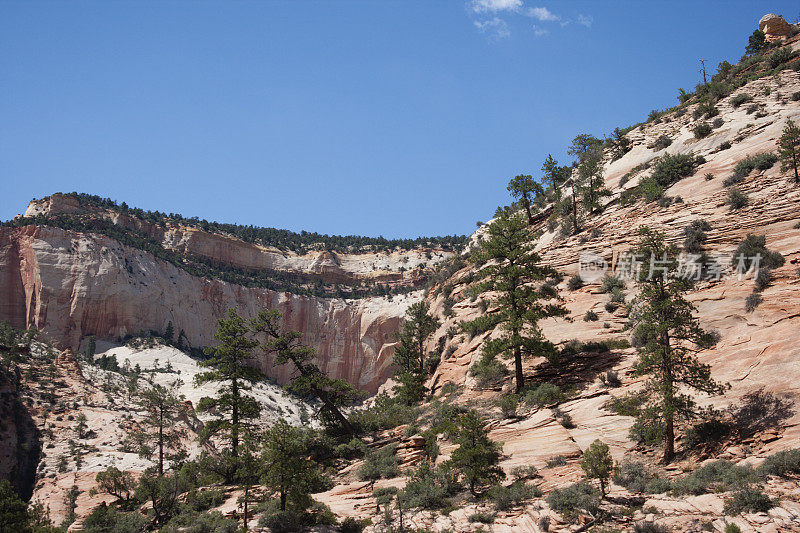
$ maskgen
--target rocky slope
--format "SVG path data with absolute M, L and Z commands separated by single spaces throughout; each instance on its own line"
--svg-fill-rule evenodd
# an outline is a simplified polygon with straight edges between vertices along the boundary
M 749 206 L 731 212 L 724 183 L 739 160 L 773 150 L 788 119 L 800 122 L 800 103 L 791 96 L 800 91 L 800 74 L 789 69 L 750 82 L 717 104 L 722 122 L 709 136 L 697 140 L 692 129 L 704 119 L 692 117 L 696 104 L 639 126 L 627 134 L 634 147 L 620 159 L 605 163 L 605 181 L 613 193 L 601 215 L 589 219 L 579 234 L 565 237 L 540 222 L 537 247 L 544 260 L 566 275 L 558 287 L 570 315 L 564 319 L 549 319 L 542 324 L 546 337 L 555 342 L 613 340 L 629 337 L 623 328 L 628 319 L 623 306 L 609 312 L 605 307 L 610 297 L 600 291 L 599 281 L 570 291 L 566 279 L 578 273 L 580 255 L 589 251 L 606 259 L 610 272 L 636 240 L 636 230 L 644 224 L 667 233 L 669 240 L 681 246 L 686 225 L 701 218 L 710 224 L 706 252 L 729 263 L 736 247 L 748 233 L 766 236 L 767 246 L 785 256 L 785 265 L 775 270 L 773 283 L 762 293 L 763 303 L 750 313 L 745 310 L 745 299 L 753 289 L 752 276 L 741 279 L 734 275 L 718 281 L 702 281 L 690 296 L 704 327 L 718 331 L 721 340 L 714 348 L 701 352 L 700 360 L 711 365 L 715 379 L 732 384 L 725 396 L 698 399 L 725 412 L 750 403 L 760 392 L 771 393 L 791 407 L 745 441 L 725 441 L 714 453 L 686 454 L 664 474 L 675 477 L 709 459 L 725 458 L 755 465 L 774 452 L 800 447 L 800 268 L 800 184 L 777 164 L 764 171 L 755 170 L 738 187 L 749 196 Z M 543 476 L 537 483 L 545 492 L 575 482 L 583 476 L 577 460 L 592 441 L 599 438 L 609 445 L 616 462 L 629 457 L 656 464 L 657 457 L 631 440 L 628 433 L 634 419 L 613 413 L 607 406 L 609 400 L 639 389 L 641 378 L 632 378 L 632 364 L 636 357 L 634 348 L 583 354 L 573 367 L 556 372 L 543 359 L 527 361 L 525 370 L 530 379 L 576 387 L 579 392 L 557 408 L 570 415 L 576 427 L 563 427 L 557 409 L 525 409 L 518 418 L 502 420 L 495 402 L 514 390 L 509 377 L 500 391 L 482 389 L 468 371 L 480 359 L 482 343 L 495 334 L 491 331 L 472 338 L 454 328 L 485 313 L 480 301 L 469 296 L 468 282 L 475 272 L 468 266 L 448 280 L 452 293 L 435 292 L 428 298 L 442 323 L 428 345 L 433 350 L 443 338 L 445 355 L 429 385 L 436 392 L 449 383 L 459 388 L 458 402 L 480 409 L 493 419 L 491 437 L 503 443 L 505 472 L 516 466 L 535 465 Z M 713 530 L 724 531 L 727 522 L 737 523 L 743 531 L 800 531 L 800 486 L 773 479 L 766 490 L 784 499 L 773 511 L 725 518 L 721 510 L 727 494 L 678 497 L 664 495 L 648 498 L 641 510 L 614 525 L 627 531 L 635 520 L 655 520 L 681 531 L 696 531 L 704 522 Z M 650 173 L 638 167 L 665 153 L 702 155 L 706 160 L 690 175 L 671 186 L 665 194 L 681 200 L 662 206 L 655 202 L 620 205 L 620 195 Z M 539 520 L 547 516 L 552 530 L 567 531 L 576 528 L 539 501 L 496 517 L 491 531 L 544 531 Z M 351 481 L 322 496 L 324 500 L 345 515 L 378 517 L 370 507 L 369 488 Z M 483 527 L 466 519 L 474 512 L 491 510 L 479 503 L 443 516 L 422 512 L 411 519 L 413 524 L 434 530 L 475 531 Z M 623 384 L 617 388 L 606 387 L 599 378 L 606 370 L 618 371 Z M 549 468 L 547 461 L 558 454 L 567 458 L 566 466 Z M 750 96 L 749 105 L 735 106 L 730 102 L 740 93 Z M 667 149 L 652 146 L 662 134 L 672 140 Z M 600 317 L 596 322 L 582 320 L 590 309 Z M 629 281 L 625 291 L 629 299 L 636 289 Z M 613 487 L 617 496 L 629 495 L 622 487 Z M 767 408 L 759 405 L 755 408 L 767 416 Z M 632 172 L 633 178 L 626 182 L 620 178 Z M 797 41 L 788 44 L 794 51 L 800 47 Z M 445 313 L 447 299 L 454 313 Z M 403 486 L 403 478 L 389 483 Z

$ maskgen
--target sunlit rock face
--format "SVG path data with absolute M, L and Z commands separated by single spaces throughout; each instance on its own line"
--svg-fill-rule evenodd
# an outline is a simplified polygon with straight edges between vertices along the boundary
M 142 251 L 126 247 L 103 235 L 77 233 L 56 228 L 28 226 L 24 228 L 0 228 L 0 319 L 7 319 L 16 327 L 38 327 L 46 337 L 60 346 L 78 350 L 86 335 L 94 335 L 101 339 L 114 340 L 145 330 L 164 331 L 171 321 L 176 335 L 182 331 L 191 346 L 200 347 L 212 344 L 217 321 L 231 308 L 237 308 L 244 317 L 254 316 L 261 308 L 282 310 L 286 327 L 304 332 L 306 343 L 316 348 L 319 366 L 332 376 L 346 379 L 360 388 L 373 392 L 388 375 L 394 341 L 393 336 L 407 307 L 421 296 L 418 292 L 396 297 L 350 300 L 311 297 L 257 288 L 248 288 L 220 281 L 195 277 Z M 269 358 L 259 358 L 255 363 L 282 383 L 289 376 L 290 368 L 273 368 Z

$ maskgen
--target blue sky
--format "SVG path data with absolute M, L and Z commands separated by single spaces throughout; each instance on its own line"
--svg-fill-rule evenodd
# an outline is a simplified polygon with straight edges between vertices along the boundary
M 673 106 L 679 87 L 694 88 L 701 57 L 713 68 L 723 59 L 737 61 L 762 14 L 775 11 L 793 22 L 799 11 L 795 2 L 530 2 L 526 0 L 427 1 L 146 2 L 16 2 L 0 1 L 0 167 L 3 183 L 0 220 L 22 212 L 30 199 L 59 191 L 86 191 L 144 208 L 221 221 L 328 233 L 404 237 L 472 232 L 476 221 L 489 218 L 497 205 L 508 202 L 505 184 L 517 173 L 537 173 L 548 152 L 563 162 L 567 143 L 579 132 L 601 135 L 644 119 L 651 109 Z

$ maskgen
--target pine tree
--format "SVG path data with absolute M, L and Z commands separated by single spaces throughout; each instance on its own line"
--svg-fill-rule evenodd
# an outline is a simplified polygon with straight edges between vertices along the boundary
M 584 453 L 581 463 L 582 468 L 589 479 L 598 479 L 600 484 L 601 493 L 604 498 L 606 495 L 608 481 L 613 470 L 613 459 L 610 453 L 608 446 L 597 438 Z
M 745 53 L 748 55 L 754 55 L 760 53 L 765 45 L 766 39 L 765 33 L 757 28 L 750 36 L 748 40 L 748 45 L 746 46 Z
M 601 141 L 593 136 L 586 134 L 581 134 L 574 139 L 568 151 L 570 155 L 577 156 L 578 186 L 576 192 L 580 192 L 583 205 L 589 215 L 596 212 L 600 208 L 599 199 L 603 196 L 607 196 L 611 193 L 604 187 L 602 163 L 603 153 L 602 149 L 603 145 Z
M 566 310 L 558 304 L 542 303 L 543 295 L 531 284 L 558 273 L 550 267 L 541 265 L 539 255 L 532 250 L 531 237 L 524 220 L 518 215 L 503 213 L 488 227 L 488 235 L 480 242 L 480 246 L 472 255 L 471 260 L 478 265 L 485 265 L 478 274 L 483 280 L 476 286 L 477 292 L 491 292 L 496 294 L 495 302 L 499 307 L 497 322 L 503 330 L 503 336 L 484 342 L 484 354 L 489 360 L 500 354 L 513 357 L 515 366 L 516 392 L 521 392 L 524 386 L 522 362 L 524 356 L 552 356 L 555 350 L 552 344 L 544 338 L 537 322 L 543 318 L 566 315 Z
M 398 343 L 395 348 L 394 363 L 397 368 L 396 377 L 400 384 L 396 389 L 399 398 L 409 405 L 422 401 L 425 391 L 424 382 L 427 374 L 426 367 L 427 353 L 424 347 L 425 342 L 440 325 L 439 320 L 429 314 L 429 306 L 425 301 L 412 304 L 406 312 L 405 321 L 398 337 Z
M 88 362 L 91 363 L 94 361 L 94 356 L 96 352 L 96 340 L 94 335 L 87 336 L 86 357 Z
M 452 453 L 450 461 L 453 467 L 461 474 L 468 485 L 472 494 L 477 494 L 477 488 L 482 485 L 488 485 L 496 483 L 505 478 L 505 473 L 498 465 L 500 458 L 501 446 L 489 438 L 484 422 L 476 411 L 470 410 L 460 416 L 457 436 L 454 442 L 459 446 Z
M 203 411 L 215 410 L 222 415 L 207 423 L 200 435 L 201 439 L 206 440 L 212 435 L 223 433 L 230 442 L 230 452 L 233 457 L 237 457 L 241 433 L 248 430 L 250 426 L 249 420 L 257 418 L 261 409 L 260 404 L 253 398 L 245 393 L 264 376 L 258 369 L 245 365 L 259 343 L 250 337 L 251 329 L 241 316 L 232 308 L 228 313 L 228 317 L 218 320 L 218 331 L 213 335 L 219 344 L 209 349 L 210 358 L 198 363 L 201 367 L 213 369 L 195 376 L 195 385 L 211 382 L 221 383 L 222 385 L 216 397 L 203 397 L 198 404 L 198 410 Z
M 793 170 L 796 182 L 800 183 L 800 175 L 797 170 L 800 165 L 800 128 L 789 118 L 778 142 L 779 150 L 779 156 L 782 161 L 782 171 Z
M 549 191 L 552 191 L 554 201 L 559 202 L 562 197 L 562 185 L 569 179 L 571 172 L 570 168 L 566 166 L 559 166 L 558 161 L 553 158 L 549 153 L 541 168 L 543 175 L 542 182 L 546 184 Z
M 532 208 L 533 200 L 543 194 L 543 188 L 537 183 L 536 183 L 531 175 L 516 175 L 508 184 L 507 189 L 513 197 L 518 199 L 520 203 L 527 215 L 528 223 L 533 224 L 534 222 Z
M 677 275 L 677 247 L 666 243 L 664 234 L 644 227 L 639 230 L 640 240 L 635 254 L 654 268 L 642 268 L 639 277 L 640 292 L 634 300 L 632 318 L 635 324 L 634 339 L 639 355 L 634 367 L 635 376 L 648 376 L 643 392 L 646 402 L 642 409 L 639 422 L 663 428 L 664 462 L 670 462 L 674 456 L 675 417 L 692 418 L 698 414 L 694 400 L 682 390 L 693 390 L 712 395 L 722 394 L 727 387 L 712 379 L 709 365 L 700 363 L 695 352 L 714 344 L 715 340 L 713 335 L 703 330 L 694 314 L 696 308 L 683 296 L 691 286 L 691 281 Z
M 265 486 L 278 494 L 281 511 L 286 511 L 288 504 L 294 512 L 306 510 L 312 503 L 310 495 L 323 479 L 319 465 L 309 457 L 308 434 L 303 429 L 291 426 L 284 419 L 280 419 L 265 433 L 262 458 L 263 470 L 262 482 Z
M 168 344 L 173 342 L 174 334 L 174 327 L 172 322 L 170 321 L 169 320 L 165 331 L 164 337 Z
M 9 481 L 6 479 L 0 479 L 0 531 L 19 532 L 29 531 L 30 525 L 30 518 L 27 511 L 27 506 L 19 497 Z
M 177 380 L 166 386 L 154 384 L 138 392 L 137 399 L 140 406 L 145 412 L 145 416 L 142 421 L 142 428 L 132 435 L 135 442 L 139 443 L 139 456 L 150 459 L 156 458 L 158 475 L 164 475 L 164 461 L 178 459 L 186 453 L 181 447 L 181 438 L 185 435 L 185 431 L 176 423 L 184 397 L 177 392 L 181 382 Z
M 278 310 L 262 310 L 251 322 L 252 330 L 267 335 L 267 341 L 261 345 L 262 349 L 274 356 L 274 365 L 279 366 L 290 362 L 297 372 L 286 388 L 302 396 L 310 395 L 316 397 L 322 404 L 323 421 L 338 426 L 345 434 L 355 434 L 355 429 L 342 412 L 342 407 L 350 405 L 363 395 L 344 380 L 330 378 L 312 362 L 316 352 L 313 348 L 303 345 L 301 341 L 302 333 L 295 331 L 284 332 L 280 326 L 281 314 Z

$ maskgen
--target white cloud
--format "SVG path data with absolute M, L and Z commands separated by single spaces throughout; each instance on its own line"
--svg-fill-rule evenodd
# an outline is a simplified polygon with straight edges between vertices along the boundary
M 578 23 L 586 27 L 591 27 L 591 26 L 593 22 L 593 17 L 589 15 L 578 14 Z
M 472 0 L 469 4 L 472 10 L 476 13 L 507 11 L 518 11 L 522 6 L 522 0 Z
M 474 21 L 475 25 L 481 33 L 485 33 L 491 38 L 497 39 L 508 38 L 511 34 L 505 21 L 495 16 L 493 19 L 481 22 L 482 21 Z
M 549 34 L 549 30 L 546 29 L 536 25 L 533 25 L 534 35 L 537 37 L 541 37 L 546 35 Z
M 556 15 L 549 10 L 545 7 L 534 7 L 528 9 L 526 13 L 529 16 L 538 20 L 542 22 L 549 22 L 559 20 L 560 17 Z

